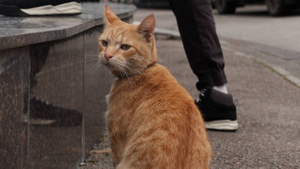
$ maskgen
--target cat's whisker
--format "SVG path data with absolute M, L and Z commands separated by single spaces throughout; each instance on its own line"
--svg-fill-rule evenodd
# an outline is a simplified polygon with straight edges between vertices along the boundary
M 122 62 L 115 62 L 118 64 L 116 64 L 118 68 L 122 75 L 123 76 L 127 78 L 129 81 L 131 87 L 132 85 L 132 80 L 131 80 L 129 75 L 124 68 L 122 64 Z
M 133 83 L 134 85 L 135 86 L 139 86 L 132 80 L 131 76 L 134 75 L 139 74 L 142 72 L 133 68 L 135 67 L 130 63 L 128 62 L 117 61 L 119 65 L 120 63 L 122 67 L 122 71 L 123 70 L 131 85 L 131 87 Z M 126 71 L 127 70 L 129 71 Z M 139 88 L 138 89 L 139 91 Z
M 132 83 L 133 85 L 133 82 L 131 78 L 126 71 L 127 70 L 124 70 L 125 76 L 126 74 L 128 81 L 129 79 L 130 86 L 133 86 Z M 134 84 L 135 84 L 135 83 L 134 82 Z
M 98 57 L 99 55 L 100 54 L 97 54 L 93 55 L 83 55 L 85 56 L 90 57 L 93 56 L 91 57 L 95 56 Z
M 130 84 L 130 86 L 134 86 L 131 84 L 133 84 L 137 85 L 132 81 L 131 76 L 126 70 L 125 67 L 126 69 L 126 64 L 125 66 L 124 62 L 116 60 L 116 63 L 115 61 L 117 68 L 118 66 L 118 68 L 122 75 L 123 76 L 127 78 Z
M 95 64 L 91 66 L 88 70 L 88 74 L 92 80 L 93 79 L 94 79 L 98 69 L 101 65 L 102 64 L 98 61 L 99 62 L 95 62 Z
M 87 58 L 96 58 L 94 57 L 98 58 L 99 56 L 99 54 L 94 54 L 96 55 L 84 55 L 86 59 Z
M 100 61 L 100 59 L 96 59 L 92 60 L 87 60 L 86 59 L 85 64 L 91 64 L 96 63 Z
M 96 56 L 92 57 L 86 57 L 85 61 L 86 60 L 87 61 L 92 60 L 99 59 L 99 56 L 96 57 Z
M 97 73 L 97 69 L 100 67 L 97 65 L 96 64 L 94 69 L 90 71 L 89 75 L 90 79 L 94 80 Z
M 89 76 L 90 75 L 91 76 L 95 71 L 96 66 L 97 68 L 98 63 L 95 63 L 94 65 L 89 68 L 87 68 L 87 72 Z
M 128 74 L 128 72 L 126 72 L 128 80 L 131 82 L 131 86 L 133 87 L 136 87 L 138 86 L 137 90 L 138 89 L 139 91 L 139 86 L 134 82 L 136 81 L 133 81 L 131 75 Z M 134 86 L 132 84 L 133 82 L 134 85 Z
M 127 69 L 128 69 L 134 74 L 140 74 L 142 72 L 138 70 L 137 70 L 127 67 Z
M 121 74 L 121 76 L 128 79 L 129 81 L 130 86 L 132 86 L 131 80 L 129 79 L 127 74 L 126 74 L 125 70 L 120 67 L 119 70 Z
M 99 64 L 101 63 L 98 61 L 96 62 L 92 62 L 94 63 L 90 68 L 89 66 L 89 70 L 92 70 Z
M 124 64 L 124 68 L 130 71 L 131 72 L 127 72 L 131 74 L 133 73 L 134 74 L 137 72 L 132 68 L 130 67 L 126 64 Z
M 87 55 L 85 59 L 85 63 L 88 64 L 95 62 L 98 62 L 102 59 L 98 56 L 100 55 Z
M 135 74 L 139 74 L 142 72 L 140 71 L 135 69 L 134 65 L 133 65 L 129 62 L 126 63 L 126 68 L 130 70 L 130 71 Z

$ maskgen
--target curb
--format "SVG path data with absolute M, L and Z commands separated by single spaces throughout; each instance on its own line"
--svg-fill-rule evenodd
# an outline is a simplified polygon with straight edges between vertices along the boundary
M 264 60 L 255 57 L 255 56 L 244 53 L 239 51 L 235 51 L 230 48 L 227 46 L 228 47 L 223 47 L 223 49 L 233 53 L 238 56 L 246 58 L 254 61 L 265 67 L 269 68 L 270 69 L 274 72 L 281 76 L 288 81 L 297 87 L 300 88 L 300 79 L 293 75 L 291 73 L 284 69 L 279 66 L 269 63 Z
M 260 64 L 261 65 L 270 69 L 274 72 L 281 76 L 288 81 L 297 87 L 300 88 L 300 79 L 295 76 L 286 70 L 281 67 L 267 62 L 254 56 L 241 52 L 234 51 L 234 50 L 228 47 L 231 44 L 223 40 L 219 40 L 222 45 L 223 49 L 233 53 L 237 55 L 245 58 L 250 59 Z M 174 31 L 166 29 L 159 28 L 155 28 L 154 32 L 155 32 L 156 35 L 164 35 L 171 39 L 181 39 L 180 35 L 178 31 Z M 134 21 L 133 24 L 140 24 L 140 22 Z M 273 56 L 275 56 L 271 54 L 269 52 L 268 54 Z M 223 46 L 226 45 L 226 47 Z

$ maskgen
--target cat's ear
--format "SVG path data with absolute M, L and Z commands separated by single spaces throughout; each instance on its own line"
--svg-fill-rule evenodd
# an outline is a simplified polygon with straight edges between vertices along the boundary
M 105 16 L 105 20 L 106 24 L 111 24 L 116 21 L 121 21 L 111 9 L 106 5 L 105 6 L 105 13 L 104 11 Z
M 145 37 L 148 42 L 151 40 L 154 35 L 155 21 L 155 19 L 153 14 L 152 14 L 148 16 L 141 22 L 142 23 L 138 26 L 137 31 Z

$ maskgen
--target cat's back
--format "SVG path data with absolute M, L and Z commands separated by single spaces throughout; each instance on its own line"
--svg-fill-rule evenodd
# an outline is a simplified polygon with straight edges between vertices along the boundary
M 129 156 L 135 155 L 135 159 L 136 168 L 155 168 L 154 165 L 158 168 L 185 168 L 189 169 L 198 168 L 207 168 L 211 157 L 211 151 L 209 142 L 207 138 L 203 120 L 199 111 L 195 104 L 193 99 L 189 94 L 176 80 L 165 67 L 158 64 L 155 64 L 145 70 L 141 75 L 125 80 L 120 80 L 115 82 L 113 90 L 119 94 L 118 101 L 124 104 L 118 108 L 119 112 L 127 112 L 122 115 L 126 121 L 118 121 L 114 120 L 115 127 L 119 128 L 123 128 L 126 132 L 128 144 L 125 153 Z M 133 85 L 137 85 L 134 87 L 128 87 Z M 134 159 L 128 159 L 124 161 L 133 160 Z
M 124 79 L 120 79 L 115 81 L 110 94 L 111 99 L 116 98 L 115 100 L 124 100 L 124 102 L 129 102 L 131 101 L 137 103 L 143 102 L 144 103 L 148 102 L 169 104 L 169 110 L 173 105 L 178 109 L 178 105 L 182 105 L 181 108 L 185 109 L 184 105 L 191 106 L 195 108 L 193 99 L 187 91 L 177 81 L 171 74 L 166 67 L 159 64 L 155 64 L 145 70 L 142 74 L 132 77 Z M 130 104 L 132 108 L 135 105 Z M 198 112 L 198 108 L 196 111 Z
M 181 97 L 181 100 L 187 98 L 191 100 L 193 99 L 189 94 L 176 80 L 171 74 L 166 67 L 159 64 L 154 64 L 148 68 L 142 73 L 138 75 L 132 77 L 121 79 L 117 79 L 114 83 L 110 94 L 116 94 L 116 93 L 120 96 L 124 94 L 128 96 L 128 93 L 132 93 L 129 95 L 134 98 L 134 97 L 138 97 L 143 96 L 150 94 L 153 100 L 154 94 L 160 95 L 162 99 L 163 98 L 173 96 L 177 94 L 179 96 L 175 98 Z M 129 97 L 124 97 L 127 99 Z
M 164 100 L 165 103 L 169 103 L 174 105 L 176 101 L 177 103 L 176 107 L 179 104 L 191 106 L 190 104 L 194 105 L 194 101 L 190 94 L 188 93 L 184 87 L 180 85 L 167 68 L 159 64 L 155 64 L 150 68 L 146 70 L 143 74 L 142 81 L 146 82 L 143 85 L 144 91 L 150 91 L 153 95 L 152 99 L 155 99 Z

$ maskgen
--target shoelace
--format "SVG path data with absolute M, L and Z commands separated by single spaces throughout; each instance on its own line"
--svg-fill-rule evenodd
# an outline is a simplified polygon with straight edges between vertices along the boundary
M 199 98 L 196 99 L 196 102 L 201 102 L 202 100 L 200 99 L 204 97 L 207 90 L 205 89 L 201 90 L 200 91 Z

